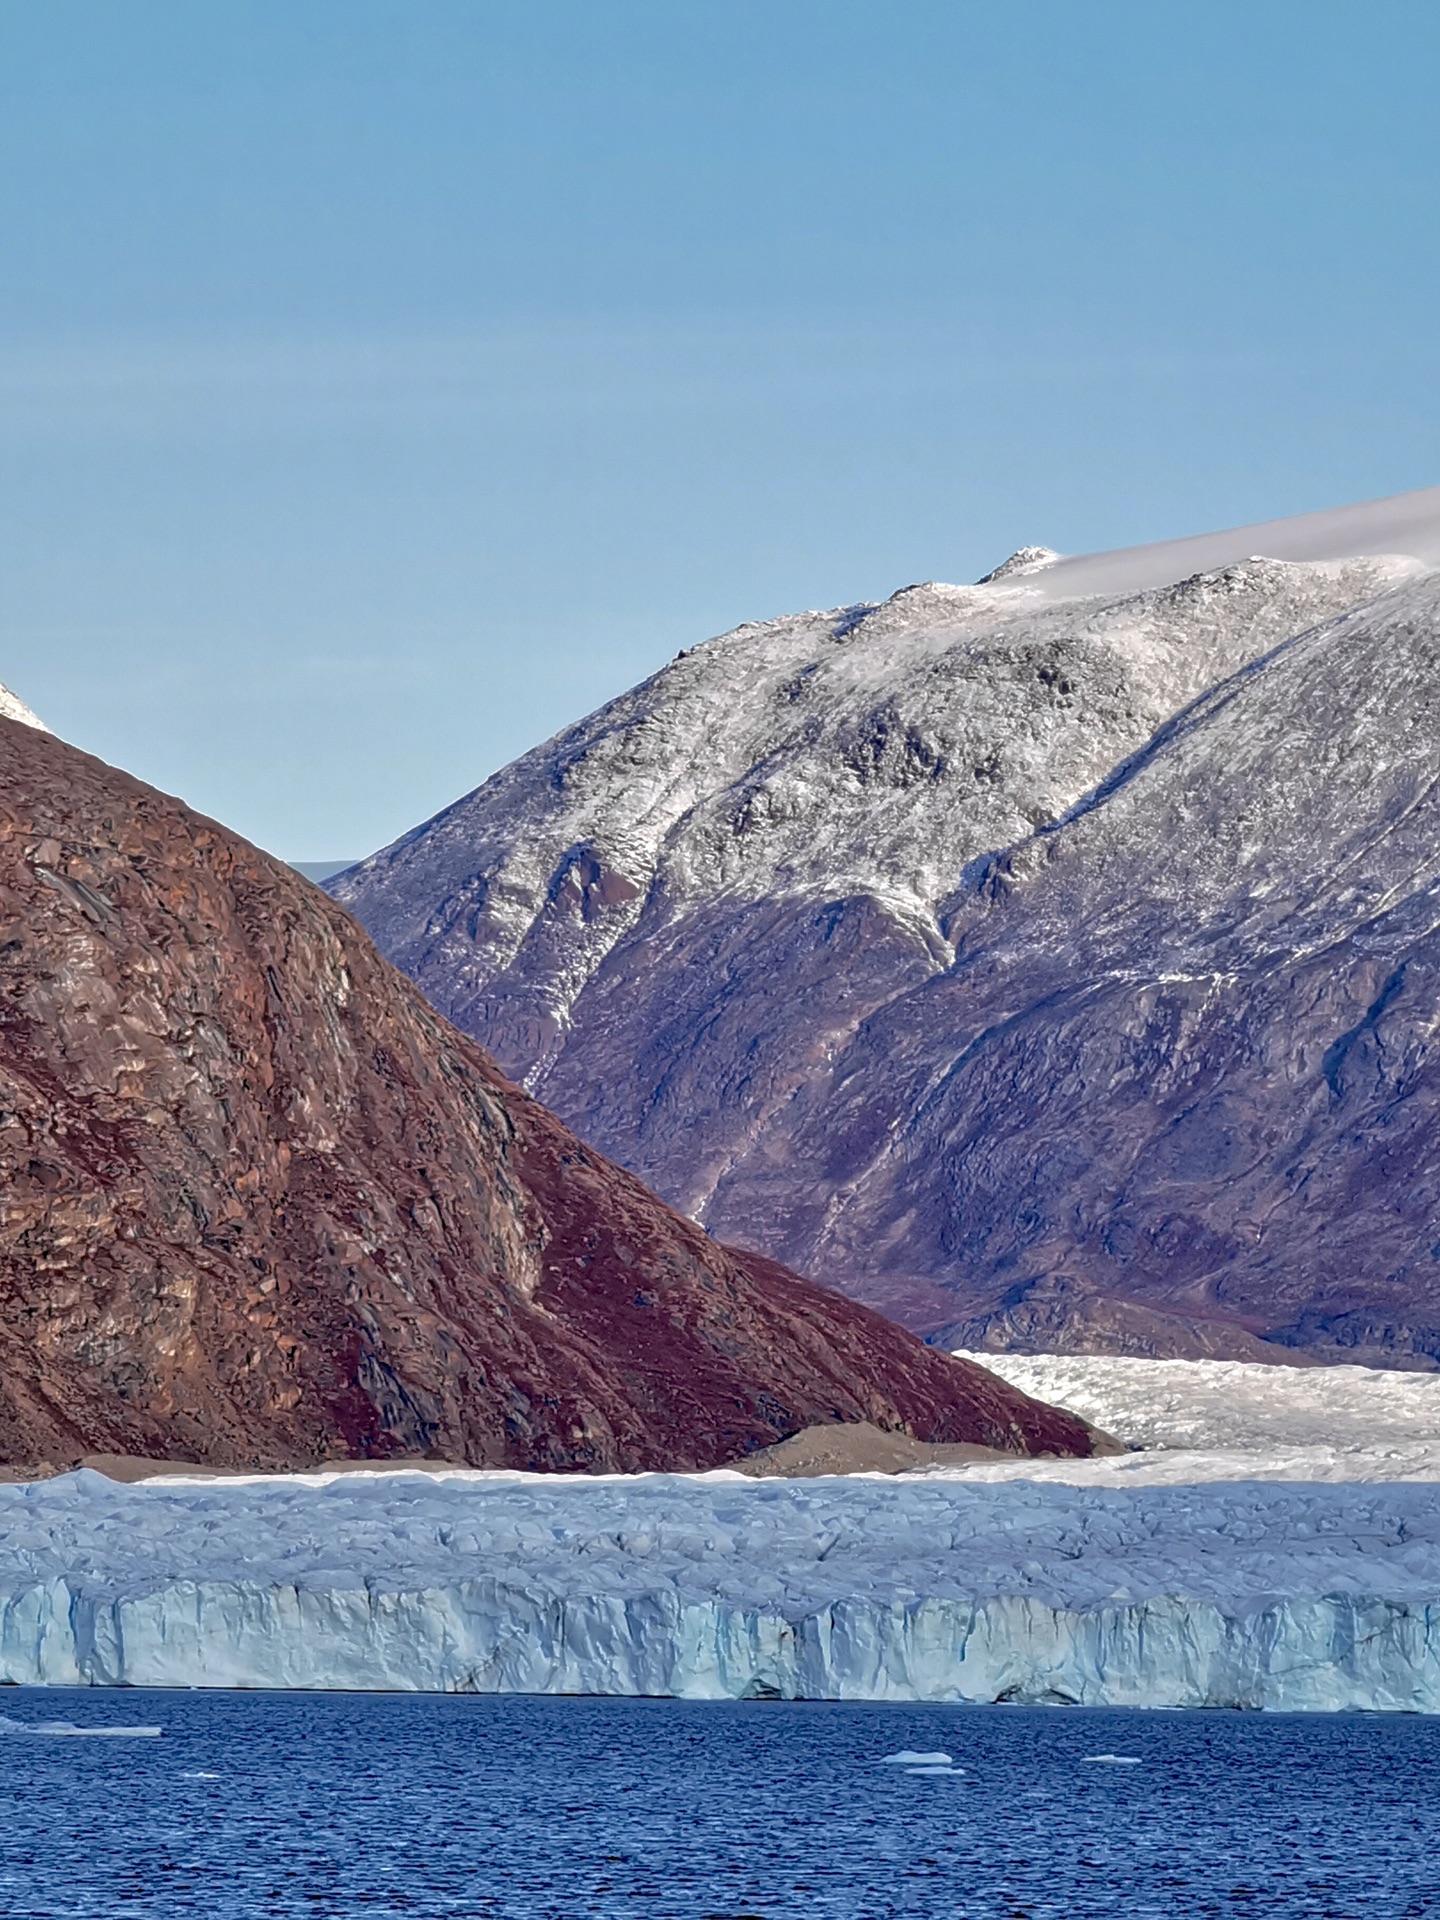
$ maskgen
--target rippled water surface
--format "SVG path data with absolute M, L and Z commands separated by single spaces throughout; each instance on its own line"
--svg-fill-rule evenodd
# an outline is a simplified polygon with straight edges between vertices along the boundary
M 1190 1920 L 1190 1916 L 1440 1916 L 1440 1721 L 1394 1716 L 1278 1716 L 999 1708 L 940 1708 L 437 1696 L 15 1691 L 0 1697 L 0 1912 L 30 1920 L 270 1916 L 623 1916 L 623 1920 L 803 1919 Z M 78 1738 L 32 1730 L 57 1719 L 83 1727 L 161 1725 L 161 1738 Z M 883 1757 L 901 1750 L 949 1752 L 958 1771 L 914 1772 Z

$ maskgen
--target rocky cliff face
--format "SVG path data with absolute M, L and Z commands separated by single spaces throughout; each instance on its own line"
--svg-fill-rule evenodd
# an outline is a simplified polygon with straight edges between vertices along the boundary
M 350 917 L 302 878 L 176 802 L 31 728 L 0 718 L 0 1458 L 29 1461 L 111 1450 L 272 1467 L 335 1457 L 421 1453 L 517 1467 L 605 1469 L 714 1465 L 818 1421 L 866 1419 L 935 1440 L 979 1440 L 1016 1450 L 1089 1450 L 1084 1427 L 758 1257 L 730 1253 L 576 1139 L 432 1010 L 378 955 Z
M 1440 491 L 1272 531 L 1291 561 L 1226 558 L 1245 533 L 1200 542 L 1219 569 L 1143 590 L 1187 547 L 1070 562 L 1033 554 L 979 588 L 912 588 L 884 604 L 742 630 L 694 651 L 334 884 L 392 957 L 564 1116 L 724 1237 L 755 1244 L 956 1342 L 1240 1356 L 1358 1349 L 1440 1357 L 1426 1289 L 1431 1152 L 1410 1029 L 1402 1056 L 1382 1048 L 1421 976 L 1378 967 L 1370 917 L 1429 885 L 1391 814 L 1405 807 L 1393 748 L 1403 724 L 1415 794 L 1440 766 L 1440 732 L 1425 726 L 1433 613 L 1423 563 L 1440 555 Z M 1383 1073 L 1357 1106 L 1360 1064 L 1383 1056 Z M 1422 559 L 1382 559 L 1388 531 Z M 1303 692 L 1287 692 L 1302 660 L 1317 662 Z

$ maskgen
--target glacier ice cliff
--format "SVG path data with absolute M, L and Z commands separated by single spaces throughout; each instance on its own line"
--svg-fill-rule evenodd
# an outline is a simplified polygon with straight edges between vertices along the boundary
M 874 1479 L 752 1482 L 730 1474 L 620 1478 L 402 1473 L 114 1484 L 85 1472 L 0 1491 L 0 1679 L 27 1684 L 419 1689 L 909 1701 L 1022 1701 L 1141 1706 L 1440 1711 L 1440 1486 L 1252 1484 L 1126 1489 Z

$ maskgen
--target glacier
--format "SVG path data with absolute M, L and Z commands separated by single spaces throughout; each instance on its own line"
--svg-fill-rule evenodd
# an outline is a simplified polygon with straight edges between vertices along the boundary
M 1146 1449 L 1227 1449 L 1273 1454 L 1276 1449 L 1319 1448 L 1372 1460 L 1383 1450 L 1412 1447 L 1430 1450 L 1440 1479 L 1440 1373 L 1356 1365 L 1293 1366 L 1226 1360 L 1159 1359 L 1127 1355 L 984 1353 L 958 1349 L 958 1356 L 979 1364 L 1034 1397 L 1079 1414 L 1128 1446 Z M 1401 1477 L 1380 1471 L 1374 1477 Z
M 751 1480 L 736 1474 L 581 1477 L 450 1471 L 147 1480 L 127 1487 L 86 1471 L 0 1490 L 0 1680 L 23 1684 L 380 1689 L 932 1702 L 1023 1701 L 1119 1706 L 1440 1711 L 1440 1485 L 1312 1485 L 1239 1480 L 1205 1485 L 1078 1488 L 1025 1479 L 998 1486 L 970 1478 Z
M 1080 1461 L 992 1461 L 966 1470 L 971 1477 L 997 1481 L 1022 1475 L 1084 1486 L 1185 1484 L 1242 1479 L 1335 1482 L 1440 1481 L 1440 1373 L 1348 1366 L 1291 1366 L 1219 1360 L 1180 1360 L 1097 1354 L 1011 1354 L 958 1351 L 1033 1396 L 1078 1414 L 1132 1450 Z

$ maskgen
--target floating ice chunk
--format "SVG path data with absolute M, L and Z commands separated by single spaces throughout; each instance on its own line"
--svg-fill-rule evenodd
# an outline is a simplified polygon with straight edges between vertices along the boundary
M 202 1770 L 184 1772 L 179 1776 L 183 1779 L 191 1780 L 210 1781 L 219 1780 L 222 1776 L 217 1772 Z
M 930 1766 L 908 1767 L 904 1770 L 908 1777 L 952 1777 L 963 1775 L 965 1769 L 952 1766 Z
M 947 1752 L 940 1751 L 928 1752 L 903 1750 L 883 1757 L 878 1764 L 890 1764 L 914 1767 L 949 1767 L 952 1763 L 952 1756 Z
M 35 1734 L 58 1737 L 149 1738 L 160 1738 L 164 1730 L 158 1726 L 85 1726 L 63 1721 L 36 1723 L 26 1730 Z
M 0 1715 L 0 1733 L 57 1737 L 102 1737 L 143 1738 L 159 1737 L 164 1730 L 159 1726 L 84 1726 L 66 1721 L 26 1722 Z
M 1134 1766 L 1142 1764 L 1141 1758 L 1137 1756 L 1127 1756 L 1112 1754 L 1085 1756 L 1085 1763 L 1107 1764 L 1121 1766 Z

